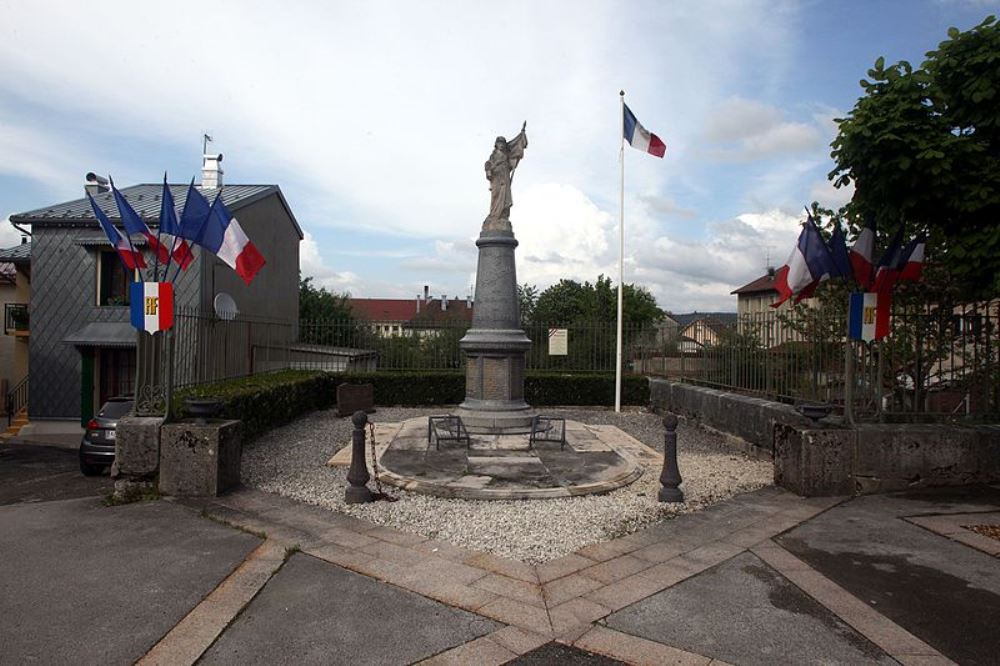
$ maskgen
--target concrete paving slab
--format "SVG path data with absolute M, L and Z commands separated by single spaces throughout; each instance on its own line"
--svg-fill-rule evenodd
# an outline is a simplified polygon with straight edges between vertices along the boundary
M 295 554 L 290 559 L 203 657 L 200 664 L 404 664 L 421 660 L 499 629 L 494 622 L 350 572 L 307 555 Z
M 162 501 L 107 508 L 94 498 L 0 506 L 0 628 L 1 662 L 133 664 L 205 597 L 261 543 L 261 539 L 202 518 L 184 507 Z
M 956 489 L 944 489 L 897 495 L 859 497 L 834 508 L 776 539 L 781 545 L 834 582 L 951 659 L 963 664 L 994 663 L 1000 650 L 1000 634 L 996 630 L 996 618 L 1000 616 L 1000 560 L 992 556 L 911 523 L 903 518 L 919 515 L 956 514 L 995 511 L 1000 504 L 1000 492 L 987 487 Z
M 746 553 L 609 616 L 607 625 L 616 630 L 699 654 L 743 665 L 896 663 L 891 658 L 752 554 Z
M 575 647 L 563 645 L 555 642 L 550 642 L 507 663 L 507 666 L 550 666 L 554 664 L 572 664 L 576 666 L 617 666 L 625 663 L 602 655 L 598 655 Z

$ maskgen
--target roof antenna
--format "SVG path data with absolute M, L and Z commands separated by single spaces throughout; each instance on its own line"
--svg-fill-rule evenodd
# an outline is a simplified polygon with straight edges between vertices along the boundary
M 207 143 L 214 141 L 213 137 L 206 133 L 203 133 L 203 168 L 205 165 L 205 160 L 204 156 L 207 155 Z

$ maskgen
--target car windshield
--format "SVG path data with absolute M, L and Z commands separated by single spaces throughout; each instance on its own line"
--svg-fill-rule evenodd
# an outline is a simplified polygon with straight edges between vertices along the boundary
M 103 418 L 116 419 L 126 415 L 131 411 L 133 404 L 131 400 L 113 400 L 104 404 L 99 413 L 98 416 Z

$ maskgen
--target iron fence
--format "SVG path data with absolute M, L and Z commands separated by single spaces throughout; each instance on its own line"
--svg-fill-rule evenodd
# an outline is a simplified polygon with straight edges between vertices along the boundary
M 846 341 L 846 313 L 837 309 L 801 307 L 789 311 L 748 313 L 724 322 L 708 316 L 681 327 L 668 320 L 654 326 L 623 326 L 624 372 L 667 377 L 786 402 L 815 401 L 828 403 L 843 413 L 847 394 L 856 417 L 872 420 L 943 418 L 994 418 L 1000 411 L 1000 301 L 943 308 L 896 309 L 891 320 L 891 335 L 882 341 L 868 344 Z M 461 320 L 427 323 L 338 320 L 290 322 L 240 316 L 224 321 L 210 313 L 178 309 L 172 334 L 174 388 L 290 368 L 336 371 L 361 370 L 464 370 L 465 359 L 459 343 L 471 324 Z M 526 358 L 528 370 L 568 372 L 614 372 L 616 353 L 616 323 L 583 321 L 557 326 L 532 322 L 523 327 L 532 344 Z M 568 330 L 566 350 L 550 348 L 550 331 L 556 327 Z M 847 354 L 852 354 L 853 376 L 845 375 Z

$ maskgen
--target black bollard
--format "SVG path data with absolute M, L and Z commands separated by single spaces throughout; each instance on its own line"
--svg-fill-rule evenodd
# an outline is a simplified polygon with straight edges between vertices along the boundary
M 345 502 L 349 504 L 373 502 L 374 498 L 366 485 L 370 478 L 365 459 L 365 426 L 368 420 L 367 414 L 362 410 L 357 410 L 351 417 L 354 428 L 352 439 L 352 453 L 351 464 L 347 476 L 349 484 L 345 492 Z
M 678 423 L 678 419 L 675 415 L 668 413 L 663 416 L 663 423 L 665 428 L 664 439 L 664 452 L 663 467 L 660 477 L 661 488 L 658 494 L 659 502 L 684 502 L 684 496 L 679 487 L 682 481 L 677 462 L 677 437 L 676 430 Z

